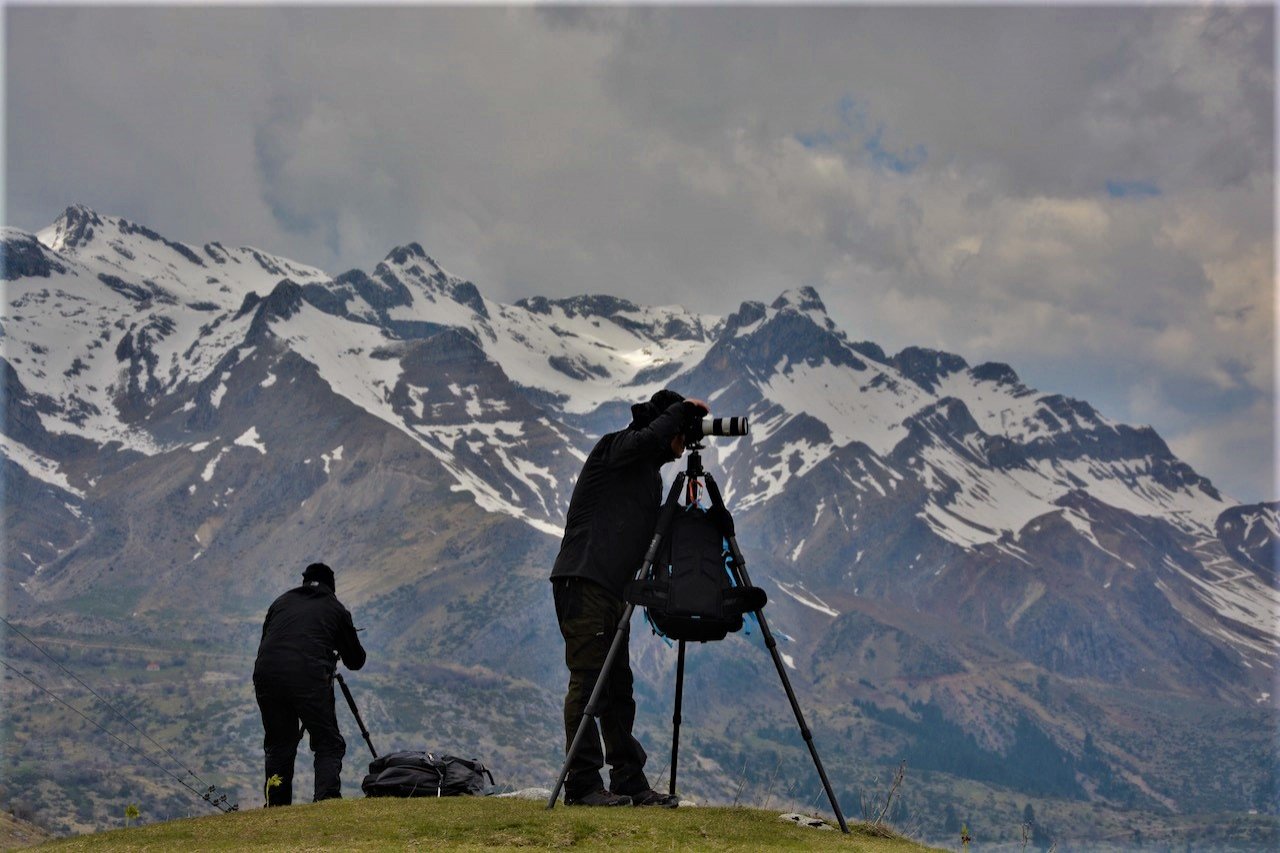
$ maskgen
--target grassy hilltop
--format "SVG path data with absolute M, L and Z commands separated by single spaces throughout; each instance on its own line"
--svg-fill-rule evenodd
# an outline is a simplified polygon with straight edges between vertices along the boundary
M 556 850 L 566 848 L 590 850 L 797 850 L 810 849 L 857 850 L 866 853 L 903 853 L 930 849 L 898 836 L 860 824 L 851 824 L 851 834 L 798 826 L 780 819 L 777 812 L 743 808 L 611 809 L 556 808 L 548 812 L 542 803 L 512 798 L 464 798 L 337 800 L 278 809 L 259 809 L 127 828 L 51 842 L 39 850 L 236 850 L 250 848 L 268 850 L 397 850 L 412 848 L 439 850 Z

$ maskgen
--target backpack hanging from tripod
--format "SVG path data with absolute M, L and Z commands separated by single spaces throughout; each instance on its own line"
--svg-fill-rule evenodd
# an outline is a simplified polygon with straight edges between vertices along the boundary
M 678 643 L 669 795 L 675 796 L 686 642 L 715 642 L 742 628 L 744 614 L 754 614 L 841 831 L 850 832 L 814 744 L 763 611 L 768 598 L 762 589 L 752 586 L 736 537 L 733 521 L 713 477 L 702 468 L 700 434 L 694 434 L 688 444 L 690 452 L 686 472 L 678 473 L 660 512 L 658 522 L 643 563 L 625 590 L 627 605 L 546 808 L 553 809 L 589 723 L 599 716 L 602 690 L 627 630 L 635 607 L 644 607 L 656 631 Z M 698 491 L 704 485 L 711 504 L 706 510 L 699 506 Z M 746 434 L 745 418 L 740 430 L 728 434 Z M 680 504 L 683 492 L 687 503 Z
M 626 600 L 645 609 L 649 620 L 658 634 L 670 640 L 705 642 L 721 640 L 743 628 L 743 615 L 760 609 L 768 602 L 765 590 L 746 585 L 742 580 L 727 539 L 733 534 L 731 518 L 722 510 L 701 508 L 691 490 L 690 502 L 676 510 L 656 563 L 647 577 L 628 583 L 625 592 Z M 696 489 L 696 481 L 689 481 L 690 490 Z

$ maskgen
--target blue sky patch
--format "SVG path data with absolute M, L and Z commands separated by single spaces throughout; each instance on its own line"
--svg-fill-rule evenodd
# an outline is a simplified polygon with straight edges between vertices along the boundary
M 1110 180 L 1106 181 L 1106 189 L 1109 196 L 1113 198 L 1151 198 L 1161 196 L 1163 191 L 1153 182 L 1139 180 L 1135 181 Z
M 881 169 L 902 175 L 913 173 L 926 161 L 928 156 L 927 149 L 922 143 L 897 152 L 884 147 L 885 126 L 883 122 L 876 124 L 874 130 L 867 131 L 871 124 L 866 108 L 851 96 L 845 95 L 837 105 L 840 127 L 834 130 L 822 130 L 795 134 L 795 139 L 808 149 L 831 149 L 848 146 L 858 146 L 861 152 L 875 165 Z
M 868 153 L 874 163 L 884 169 L 900 174 L 910 174 L 920 167 L 927 160 L 927 150 L 923 144 L 918 144 L 909 149 L 896 153 L 884 148 L 882 142 L 884 127 L 880 124 L 863 145 L 863 150 Z
M 838 140 L 834 134 L 826 131 L 819 131 L 811 133 L 801 133 L 795 134 L 795 139 L 808 149 L 831 148 L 835 146 Z

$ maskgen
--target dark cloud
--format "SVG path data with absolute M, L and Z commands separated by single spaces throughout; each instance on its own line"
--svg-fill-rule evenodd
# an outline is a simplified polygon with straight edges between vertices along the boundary
M 1152 420 L 1230 493 L 1274 497 L 1269 470 L 1273 424 L 1256 413 L 1273 402 L 1274 230 L 1274 22 L 1264 7 L 811 7 L 285 8 L 6 8 L 6 223 L 37 230 L 76 201 L 137 219 L 178 240 L 253 244 L 335 272 L 372 265 L 394 245 L 415 241 L 494 298 L 603 292 L 719 313 L 799 284 L 815 284 L 849 334 L 895 348 L 917 343 L 1012 363 L 1033 385 L 1095 399 L 1116 419 Z M 1228 459 L 1206 439 L 1216 427 L 1244 449 Z

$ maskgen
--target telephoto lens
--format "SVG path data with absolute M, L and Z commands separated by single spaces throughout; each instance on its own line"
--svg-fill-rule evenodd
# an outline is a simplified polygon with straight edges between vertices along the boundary
M 707 436 L 738 437 L 747 435 L 749 431 L 748 419 L 745 415 L 735 417 L 706 417 L 694 422 L 689 432 L 691 438 L 697 439 Z

